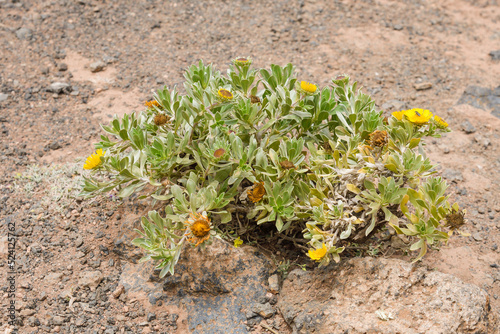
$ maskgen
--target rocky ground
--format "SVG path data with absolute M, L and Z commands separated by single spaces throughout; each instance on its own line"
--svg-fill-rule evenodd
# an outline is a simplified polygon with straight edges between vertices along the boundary
M 500 188 L 500 8 L 495 0 L 363 1 L 278 0 L 194 1 L 111 1 L 38 1 L 0 0 L 0 246 L 1 330 L 11 332 L 8 315 L 9 292 L 8 230 L 16 225 L 16 324 L 20 333 L 311 333 L 394 333 L 497 333 L 500 304 L 500 200 L 497 193 Z M 201 58 L 224 72 L 234 56 L 252 56 L 256 66 L 294 62 L 301 78 L 325 86 L 336 74 L 347 73 L 373 95 L 380 108 L 388 112 L 413 107 L 427 108 L 447 120 L 453 132 L 426 145 L 432 160 L 440 164 L 440 173 L 450 182 L 449 195 L 467 210 L 469 237 L 453 239 L 449 244 L 429 253 L 419 265 L 409 266 L 410 258 L 400 253 L 396 244 L 377 254 L 382 259 L 349 258 L 325 271 L 292 271 L 283 283 L 278 280 L 294 268 L 250 247 L 235 249 L 219 243 L 206 252 L 188 254 L 181 260 L 178 275 L 160 281 L 149 265 L 137 265 L 140 254 L 130 243 L 139 217 L 148 211 L 148 203 L 132 198 L 122 201 L 113 196 L 86 201 L 77 198 L 83 162 L 100 136 L 99 124 L 108 122 L 113 115 L 134 112 L 161 86 L 182 85 L 184 69 Z M 372 284 L 371 275 L 396 282 L 384 298 L 379 289 L 384 284 Z M 332 287 L 332 272 L 336 276 L 344 295 Z M 433 305 L 431 311 L 417 305 Z M 213 261 L 221 256 L 226 262 Z

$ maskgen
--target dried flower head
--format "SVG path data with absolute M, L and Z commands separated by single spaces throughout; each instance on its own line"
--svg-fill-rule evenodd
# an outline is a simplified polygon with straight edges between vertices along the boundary
M 169 117 L 167 115 L 163 114 L 156 114 L 153 120 L 156 126 L 161 126 L 165 124 L 169 121 Z
M 226 150 L 222 148 L 218 148 L 220 149 L 215 150 L 213 156 L 216 158 L 221 158 L 226 152 Z
M 86 159 L 86 161 L 83 167 L 84 169 L 88 169 L 88 170 L 96 168 L 102 164 L 101 156 L 102 158 L 106 152 L 101 149 L 98 149 L 98 150 Z
M 388 135 L 386 131 L 376 130 L 369 135 L 370 137 L 370 145 L 374 147 L 382 147 L 386 145 L 388 140 Z
M 403 113 L 411 123 L 418 125 L 423 125 L 427 123 L 433 116 L 433 114 L 428 110 L 426 110 L 418 108 L 414 108 L 414 109 L 407 110 Z
M 311 83 L 305 81 L 301 81 L 300 86 L 301 90 L 305 92 L 306 93 L 312 94 L 316 92 L 317 88 L 317 86 Z
M 465 215 L 463 211 L 454 211 L 446 216 L 445 219 L 446 223 L 445 226 L 446 226 L 453 230 L 458 229 L 465 224 Z
M 403 111 L 397 111 L 392 113 L 393 116 L 397 119 L 401 121 L 402 120 L 405 113 L 405 110 L 401 110 Z
M 263 181 L 259 183 L 255 183 L 253 187 L 247 191 L 248 198 L 254 203 L 259 202 L 263 197 L 266 193 Z
M 188 240 L 191 243 L 195 244 L 195 247 L 199 245 L 210 238 L 211 225 L 210 220 L 205 216 L 196 212 L 195 214 L 190 214 L 191 219 L 184 222 L 189 231 L 188 234 L 189 237 Z
M 327 249 L 325 244 L 323 243 L 321 248 L 314 250 L 310 250 L 308 251 L 308 255 L 312 260 L 319 261 L 327 254 Z
M 260 103 L 261 101 L 259 97 L 252 95 L 250 97 L 251 103 Z
M 448 123 L 442 119 L 442 118 L 438 116 L 434 116 L 434 120 L 437 127 L 443 129 L 448 127 Z
M 280 162 L 280 166 L 284 169 L 292 169 L 297 167 L 290 161 L 286 160 L 285 160 Z
M 321 143 L 321 147 L 323 147 L 323 149 L 327 152 L 331 152 L 333 151 L 331 146 L 329 142 L 327 141 L 323 141 L 325 142 Z
M 232 93 L 228 90 L 222 88 L 218 90 L 218 94 L 221 99 L 226 100 L 230 100 L 234 97 Z
M 151 108 L 156 107 L 160 108 L 160 104 L 155 100 L 150 100 L 152 101 L 145 101 L 144 104 L 146 107 Z

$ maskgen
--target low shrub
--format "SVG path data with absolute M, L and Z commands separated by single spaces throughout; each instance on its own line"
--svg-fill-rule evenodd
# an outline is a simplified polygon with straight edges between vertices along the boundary
M 157 260 L 162 276 L 172 272 L 186 244 L 203 247 L 216 238 L 228 239 L 237 247 L 244 241 L 266 242 L 281 237 L 308 248 L 308 256 L 322 265 L 338 260 L 347 245 L 366 242 L 378 229 L 387 228 L 412 240 L 409 250 L 420 250 L 415 260 L 423 257 L 429 247 L 447 241 L 453 231 L 459 231 L 464 222 L 463 213 L 456 204 L 451 205 L 445 193 L 448 184 L 436 174 L 435 166 L 425 157 L 423 137 L 438 137 L 449 129 L 445 121 L 428 110 L 414 109 L 396 112 L 386 118 L 377 110 L 371 97 L 362 93 L 347 75 L 337 76 L 328 87 L 318 88 L 316 84 L 297 80 L 291 63 L 285 66 L 271 65 L 270 69 L 253 69 L 251 58 L 236 58 L 225 76 L 201 61 L 185 72 L 184 94 L 166 87 L 158 91 L 142 112 L 114 118 L 110 124 L 101 126 L 105 133 L 83 167 L 91 171 L 85 178 L 81 195 L 89 197 L 117 189 L 122 198 L 138 192 L 142 198 L 150 198 L 160 211 L 151 211 L 142 220 L 142 236 L 132 242 L 146 251 L 145 260 Z M 275 230 L 258 228 L 272 224 Z

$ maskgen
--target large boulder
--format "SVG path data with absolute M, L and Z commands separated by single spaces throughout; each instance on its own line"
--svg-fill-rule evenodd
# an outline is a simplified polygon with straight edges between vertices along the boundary
M 486 292 L 475 285 L 467 284 L 455 277 L 399 260 L 393 259 L 365 258 L 354 258 L 347 261 L 309 272 L 294 269 L 283 283 L 278 305 L 285 319 L 292 327 L 295 333 L 323 333 L 328 334 L 347 333 L 351 334 L 366 333 L 445 334 L 460 333 L 488 333 L 489 298 Z
M 166 308 L 170 306 L 180 307 L 187 312 L 187 329 L 189 333 L 228 333 L 229 328 L 231 333 L 248 333 L 248 324 L 257 324 L 261 319 L 274 315 L 274 310 L 269 303 L 268 292 L 268 277 L 275 272 L 268 260 L 261 254 L 251 247 L 237 248 L 216 238 L 212 244 L 204 249 L 189 246 L 185 247 L 173 276 L 169 275 L 162 279 L 154 275 L 151 264 L 136 264 L 125 262 L 120 280 L 120 284 L 124 286 L 128 296 L 137 300 L 141 299 L 153 306 L 161 305 Z

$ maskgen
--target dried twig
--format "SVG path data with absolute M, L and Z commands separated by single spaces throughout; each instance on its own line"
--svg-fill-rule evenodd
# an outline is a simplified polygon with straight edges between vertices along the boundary
M 260 323 L 261 327 L 262 327 L 274 334 L 278 334 L 280 333 L 276 331 L 269 326 L 263 323 Z

